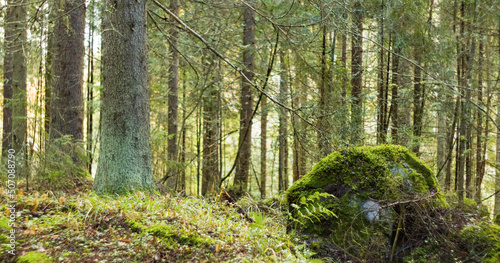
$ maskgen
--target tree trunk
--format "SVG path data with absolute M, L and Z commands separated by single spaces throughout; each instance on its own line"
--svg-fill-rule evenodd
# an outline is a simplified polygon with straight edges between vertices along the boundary
M 219 136 L 218 101 L 219 93 L 218 86 L 221 82 L 215 82 L 215 85 L 208 88 L 205 92 L 208 92 L 207 96 L 204 96 L 203 107 L 203 125 L 204 129 L 203 142 L 203 158 L 202 181 L 202 195 L 213 194 L 216 190 L 215 188 L 217 187 L 220 180 L 219 175 L 219 162 L 218 149 L 219 141 L 218 143 Z M 217 72 L 212 72 L 215 74 L 220 74 Z
M 252 134 L 251 123 L 253 100 L 251 90 L 251 85 L 242 76 L 241 91 L 240 132 L 239 133 L 240 157 L 237 159 L 234 183 L 235 190 L 241 194 L 247 191 L 248 187 L 249 170 L 251 153 L 251 138 Z M 253 10 L 247 7 L 244 7 L 244 15 L 243 44 L 245 48 L 243 51 L 243 66 L 244 64 L 243 74 L 252 82 L 254 75 L 254 53 L 255 31 L 254 14 Z M 251 5 L 253 5 L 253 0 L 247 2 Z
M 496 164 L 495 185 L 495 195 L 494 202 L 495 200 L 494 211 L 494 215 L 497 215 L 500 211 L 500 128 L 497 128 L 496 149 Z M 500 16 L 499 18 L 498 40 L 500 44 Z M 496 124 L 500 124 L 500 114 L 497 114 Z M 500 103 L 497 103 L 497 113 L 500 113 Z M 500 46 L 499 44 L 498 51 L 499 56 L 500 54 Z M 500 95 L 498 95 L 498 99 L 500 102 Z M 500 67 L 498 73 L 500 76 Z
M 392 78 L 391 82 L 392 82 L 391 98 L 390 117 L 392 121 L 392 125 L 391 132 L 392 141 L 394 144 L 398 144 L 401 142 L 399 134 L 400 133 L 399 128 L 399 107 L 398 109 L 399 103 L 399 96 L 398 92 L 399 86 L 399 57 L 396 55 L 394 55 L 392 61 Z M 395 54 L 399 54 L 401 50 L 397 45 L 395 48 Z M 396 41 L 393 42 L 396 43 Z
M 4 155 L 8 149 L 14 149 L 16 153 L 16 157 L 19 166 L 17 171 L 19 175 L 25 174 L 26 154 L 27 118 L 26 119 L 27 91 L 26 87 L 27 71 L 25 53 L 27 49 L 26 18 L 26 1 L 22 0 L 17 1 L 8 1 L 5 23 L 5 45 L 4 68 L 4 97 L 3 136 L 2 147 Z
M 93 156 L 92 152 L 93 150 L 93 116 L 94 110 L 93 105 L 94 93 L 93 95 L 94 77 L 94 57 L 93 53 L 94 43 L 94 26 L 95 13 L 94 9 L 95 5 L 95 1 L 91 1 L 89 5 L 90 13 L 89 31 L 88 42 L 89 54 L 88 58 L 87 87 L 87 138 L 88 170 L 89 174 L 92 174 L 92 170 Z
M 268 112 L 267 101 L 267 97 L 263 96 L 261 100 L 261 157 L 261 179 L 260 186 L 261 198 L 264 199 L 266 198 L 267 170 L 267 122 Z
M 56 1 L 56 18 L 54 26 L 54 37 L 52 73 L 53 73 L 53 85 L 51 97 L 51 138 L 59 138 L 65 135 L 71 135 L 74 140 L 79 141 L 83 140 L 83 120 L 84 116 L 83 97 L 83 80 L 84 58 L 85 50 L 84 46 L 85 14 L 85 0 L 67 0 L 65 1 Z
M 352 87 L 351 94 L 353 102 L 351 112 L 351 144 L 355 145 L 359 145 L 363 143 L 362 136 L 363 138 L 363 101 L 362 94 L 363 90 L 362 87 L 363 65 L 362 67 L 363 59 L 363 37 L 362 39 L 363 31 L 363 12 L 361 2 L 357 1 L 354 3 L 353 18 L 353 31 L 354 33 L 352 37 L 352 56 L 351 75 L 352 73 L 351 84 Z
M 102 39 L 102 78 L 101 137 L 99 160 L 93 188 L 97 194 L 124 194 L 129 191 L 142 190 L 154 190 L 155 186 L 152 171 L 150 131 L 147 56 L 146 0 L 126 0 L 120 1 L 106 0 L 104 3 Z
M 302 144 L 303 140 L 304 125 L 301 119 L 292 114 L 293 142 L 293 165 L 292 169 L 293 173 L 293 181 L 296 181 L 302 176 L 306 173 L 306 153 Z M 295 85 L 292 86 L 297 88 L 291 90 L 292 94 L 291 101 L 293 108 L 298 109 L 302 106 L 304 98 L 302 89 L 303 85 L 301 85 L 302 78 L 302 74 L 299 69 L 295 78 L 294 77 Z
M 167 168 L 167 176 L 166 185 L 168 189 L 175 190 L 176 188 L 178 178 L 178 169 L 175 163 L 177 162 L 178 118 L 178 75 L 179 63 L 178 40 L 178 36 L 179 32 L 175 21 L 172 17 L 169 29 L 170 37 L 170 44 L 169 53 L 171 58 L 169 70 L 168 93 L 168 135 L 171 136 L 168 140 L 167 150 L 169 163 L 170 164 Z M 179 13 L 179 0 L 170 0 L 170 9 L 177 17 Z
M 52 82 L 53 77 L 52 70 L 53 53 L 54 45 L 54 32 L 53 34 L 54 29 L 53 22 L 56 15 L 55 9 L 53 1 L 51 1 L 50 11 L 48 17 L 47 40 L 47 51 L 45 61 L 45 102 L 44 100 L 45 115 L 44 126 L 46 135 L 49 135 L 50 131 L 50 122 L 51 118 L 50 113 L 51 104 Z
M 281 107 L 279 110 L 279 136 L 278 138 L 279 144 L 279 191 L 281 192 L 285 191 L 288 187 L 288 144 L 287 135 L 288 131 L 287 126 L 287 118 L 286 113 Z M 285 60 L 284 53 L 282 50 L 280 53 L 281 70 L 280 75 L 280 89 L 279 93 L 280 101 L 282 102 L 286 101 L 288 90 L 288 84 L 287 75 L 288 71 Z
M 418 156 L 420 156 L 420 143 L 422 132 L 422 125 L 424 109 L 425 99 L 425 87 L 422 83 L 422 74 L 420 66 L 421 58 L 420 50 L 416 50 L 415 60 L 417 61 L 417 65 L 414 66 L 414 101 L 413 124 L 413 152 Z
M 2 155 L 6 156 L 8 150 L 12 148 L 12 126 L 13 84 L 13 51 L 15 36 L 15 25 L 16 23 L 14 14 L 15 10 L 14 1 L 9 1 L 7 5 L 6 11 L 4 31 L 4 46 L 5 54 L 4 52 L 3 77 L 3 114 Z
M 186 193 L 187 192 L 186 185 L 186 170 L 185 166 L 186 160 L 186 130 L 187 132 L 186 125 L 186 111 L 184 108 L 182 112 L 182 117 L 183 123 L 181 131 L 181 144 L 182 144 L 181 148 L 180 161 L 183 166 L 183 168 L 180 173 L 181 177 L 179 190 L 182 192 Z M 182 101 L 186 103 L 186 90 L 185 71 L 183 71 L 183 83 L 182 88 L 183 86 L 182 92 L 183 90 L 182 97 Z
M 326 25 L 322 25 L 322 42 L 321 67 L 321 74 L 319 84 L 319 99 L 317 123 L 318 131 L 317 137 L 318 139 L 318 145 L 320 152 L 319 158 L 323 158 L 332 152 L 330 140 L 331 129 L 330 125 L 330 119 L 331 113 L 329 105 L 331 102 L 331 94 L 329 91 L 329 83 L 327 59 L 327 34 Z M 280 82 L 280 92 L 282 91 L 281 87 L 282 87 Z M 281 82 L 284 81 L 282 77 Z
M 476 169 L 475 191 L 474 199 L 478 204 L 481 200 L 481 186 L 484 175 L 484 158 L 482 154 L 483 128 L 483 116 L 480 110 L 477 110 L 477 114 L 476 118 L 477 122 L 476 147 Z M 477 76 L 477 98 L 479 105 L 483 105 L 483 74 L 484 50 L 484 46 L 482 38 L 480 38 L 479 45 L 479 52 Z
M 385 98 L 384 73 L 384 52 L 385 54 L 384 45 L 384 20 L 383 16 L 384 8 L 384 0 L 382 0 L 380 8 L 381 14 L 378 20 L 378 38 L 381 46 L 379 50 L 378 57 L 378 73 L 377 88 L 378 92 L 377 101 L 377 144 L 382 144 L 386 142 L 385 132 L 385 127 L 384 127 L 386 115 L 385 109 L 384 105 L 386 104 Z

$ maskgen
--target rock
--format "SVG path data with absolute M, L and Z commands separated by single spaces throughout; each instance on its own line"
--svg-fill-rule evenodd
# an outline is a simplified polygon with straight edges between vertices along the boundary
M 371 147 L 358 147 L 341 150 L 334 152 L 317 163 L 310 172 L 293 184 L 286 192 L 287 201 L 291 215 L 290 229 L 304 235 L 320 238 L 322 243 L 333 245 L 345 252 L 355 259 L 386 260 L 391 251 L 395 239 L 399 221 L 403 221 L 405 226 L 411 224 L 405 220 L 399 220 L 401 214 L 408 213 L 410 206 L 417 204 L 421 207 L 427 205 L 447 206 L 445 199 L 440 195 L 437 181 L 432 171 L 410 151 L 404 147 L 395 145 L 384 145 Z M 411 231 L 409 227 L 400 229 Z

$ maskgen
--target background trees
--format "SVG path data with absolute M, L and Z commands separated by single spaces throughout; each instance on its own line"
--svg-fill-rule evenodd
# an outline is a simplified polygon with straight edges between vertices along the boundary
M 495 0 L 473 1 L 386 1 L 227 1 L 149 1 L 146 9 L 148 24 L 145 33 L 134 23 L 133 29 L 105 19 L 111 10 L 94 1 L 85 2 L 88 16 L 83 20 L 83 0 L 30 3 L 7 0 L 3 25 L 3 149 L 9 147 L 12 132 L 25 130 L 28 149 L 27 164 L 34 176 L 46 165 L 45 143 L 50 128 L 86 141 L 88 150 L 100 158 L 99 165 L 90 166 L 90 171 L 100 176 L 107 161 L 127 155 L 121 169 L 131 165 L 152 171 L 156 181 L 167 177 L 166 187 L 192 194 L 212 194 L 222 187 L 237 186 L 238 191 L 269 196 L 283 190 L 308 171 L 317 160 L 332 151 L 363 144 L 397 143 L 410 148 L 435 170 L 444 189 L 492 206 L 497 166 L 495 137 L 498 124 L 496 120 L 499 54 L 499 3 Z M 118 145 L 143 148 L 141 155 L 146 159 L 136 163 L 128 151 L 106 152 L 112 140 Z M 139 49 L 131 49 L 136 36 L 147 34 L 149 50 L 146 55 L 143 43 Z M 81 126 L 75 134 L 57 123 L 70 123 L 73 117 Z M 121 131 L 138 130 L 132 138 L 109 128 L 116 124 L 123 125 Z M 148 115 L 141 106 L 146 98 L 150 99 L 149 119 L 135 117 Z M 69 73 L 70 67 L 59 62 L 72 60 L 76 74 Z M 128 46 L 119 49 L 120 34 L 127 39 Z M 102 36 L 102 48 L 93 41 Z M 152 156 L 151 165 L 146 161 L 149 150 Z M 22 83 L 27 83 L 26 91 L 15 94 L 22 89 Z M 14 128 L 15 114 L 21 128 Z M 52 7 L 56 3 L 64 3 L 61 9 Z M 142 110 L 141 114 L 131 111 L 135 107 Z M 72 52 L 69 44 L 78 44 Z M 101 55 L 104 73 L 100 71 Z M 100 31 L 101 18 L 105 25 Z M 150 140 L 151 150 L 146 149 Z

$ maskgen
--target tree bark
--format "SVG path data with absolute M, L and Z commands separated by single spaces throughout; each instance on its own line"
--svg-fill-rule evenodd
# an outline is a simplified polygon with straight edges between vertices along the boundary
M 176 190 L 176 187 L 178 179 L 178 169 L 175 163 L 177 162 L 178 118 L 178 75 L 179 63 L 178 40 L 179 31 L 178 31 L 175 20 L 171 17 L 170 21 L 171 23 L 169 28 L 170 38 L 170 44 L 169 53 L 171 58 L 169 70 L 168 93 L 168 134 L 169 136 L 167 148 L 168 158 L 170 164 L 167 168 L 167 178 L 166 185 L 168 189 Z M 179 0 L 170 0 L 170 9 L 177 17 L 179 13 Z
M 26 112 L 27 98 L 27 91 L 26 87 L 27 71 L 25 53 L 27 49 L 26 16 L 26 1 L 22 0 L 12 1 L 7 1 L 7 9 L 5 21 L 5 45 L 4 68 L 4 105 L 2 150 L 4 154 L 10 149 L 15 149 L 18 163 L 18 174 L 21 175 L 25 173 L 27 124 Z
M 15 10 L 14 1 L 9 1 L 7 4 L 4 31 L 4 46 L 5 54 L 4 52 L 3 71 L 3 125 L 2 144 L 2 155 L 6 157 L 8 149 L 12 148 L 12 125 L 13 85 L 13 51 L 15 35 L 15 25 L 16 23 L 14 13 Z
M 351 144 L 355 145 L 359 145 L 363 143 L 362 136 L 363 138 L 363 100 L 362 96 L 363 90 L 362 84 L 363 68 L 363 37 L 362 39 L 363 31 L 363 13 L 362 6 L 360 1 L 356 1 L 354 4 L 353 17 L 353 29 L 354 33 L 352 37 L 352 56 L 351 75 L 352 73 L 351 84 L 352 87 L 351 94 L 353 102 L 351 112 Z
M 106 0 L 104 3 L 102 37 L 102 77 L 101 138 L 99 160 L 93 188 L 97 194 L 124 194 L 129 191 L 142 190 L 155 190 L 155 184 L 152 171 L 150 132 L 147 55 L 146 0 L 124 0 L 120 1 Z
M 235 173 L 234 184 L 235 190 L 240 194 L 247 191 L 248 187 L 249 170 L 251 153 L 251 135 L 252 137 L 251 121 L 253 106 L 253 102 L 251 89 L 251 85 L 242 76 L 241 83 L 241 100 L 240 123 L 239 139 L 240 151 L 240 155 L 237 160 Z M 243 38 L 243 45 L 245 48 L 243 51 L 243 66 L 244 64 L 243 74 L 252 82 L 254 75 L 254 52 L 255 32 L 254 11 L 248 7 L 244 7 L 244 13 L 243 17 L 244 21 Z M 247 2 L 252 6 L 254 1 L 251 0 Z
M 67 0 L 65 1 L 56 1 L 56 18 L 54 26 L 54 37 L 52 73 L 53 73 L 53 84 L 51 98 L 51 126 L 52 130 L 50 133 L 52 139 L 59 138 L 65 135 L 71 135 L 75 141 L 81 141 L 83 138 L 83 120 L 84 116 L 83 97 L 83 80 L 84 58 L 85 50 L 84 46 L 85 14 L 85 0 Z

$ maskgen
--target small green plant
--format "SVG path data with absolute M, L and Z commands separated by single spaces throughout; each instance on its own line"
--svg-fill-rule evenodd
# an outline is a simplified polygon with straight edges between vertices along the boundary
M 299 201 L 300 205 L 294 204 L 290 205 L 295 209 L 289 217 L 297 225 L 298 224 L 305 225 L 308 221 L 312 223 L 319 222 L 323 219 L 327 219 L 329 217 L 337 217 L 337 215 L 327 208 L 320 202 L 321 198 L 336 198 L 332 195 L 327 193 L 323 193 L 315 192 L 315 193 L 306 197 L 305 196 L 301 197 Z

